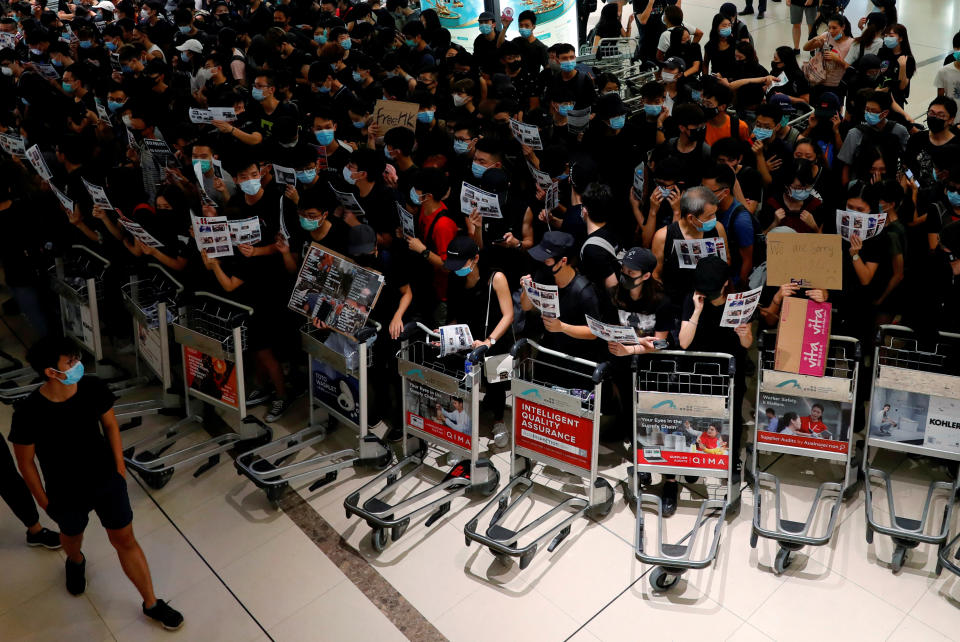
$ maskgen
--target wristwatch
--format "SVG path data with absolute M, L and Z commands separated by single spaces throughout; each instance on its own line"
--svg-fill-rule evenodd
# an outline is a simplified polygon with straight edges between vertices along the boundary
M 486 339 L 490 342 L 491 347 L 495 345 L 496 343 L 496 339 L 495 339 L 491 336 Z
M 429 256 L 431 252 L 429 249 L 430 248 L 426 248 L 421 252 L 421 256 L 425 259 L 429 259 Z
M 859 254 L 855 254 L 852 256 L 852 260 L 855 262 L 860 260 L 860 258 Z

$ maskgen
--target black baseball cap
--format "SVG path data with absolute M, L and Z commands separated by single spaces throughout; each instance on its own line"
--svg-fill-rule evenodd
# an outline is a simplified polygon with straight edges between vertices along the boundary
M 363 224 L 350 227 L 348 235 L 348 253 L 353 256 L 357 256 L 372 253 L 376 246 L 377 235 L 373 227 Z
M 817 105 L 818 108 L 826 110 L 830 110 L 835 112 L 840 110 L 841 102 L 839 98 L 835 93 L 827 91 L 822 94 L 821 95 Z
M 548 231 L 544 235 L 540 243 L 529 250 L 530 257 L 539 262 L 543 262 L 548 259 L 558 259 L 567 256 L 575 245 L 574 237 L 568 233 L 557 231 Z
M 696 266 L 694 282 L 695 291 L 705 295 L 711 299 L 716 298 L 722 292 L 724 285 L 730 278 L 730 267 L 723 259 L 716 255 L 710 255 L 701 259 Z
M 466 235 L 460 235 L 453 238 L 449 243 L 447 247 L 446 256 L 443 267 L 451 272 L 463 268 L 468 261 L 472 259 L 479 253 L 479 249 L 475 241 L 470 237 Z
M 632 270 L 640 271 L 645 274 L 653 271 L 657 263 L 655 256 L 649 249 L 641 247 L 632 247 L 624 256 L 622 262 L 622 266 Z

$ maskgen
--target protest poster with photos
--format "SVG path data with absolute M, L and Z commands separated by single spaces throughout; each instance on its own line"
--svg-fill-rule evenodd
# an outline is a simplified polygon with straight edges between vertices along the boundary
M 212 124 L 214 120 L 229 122 L 233 122 L 238 119 L 233 107 L 211 107 L 207 109 L 189 108 L 188 115 L 191 123 L 198 124 Z
M 233 255 L 233 246 L 230 235 L 230 225 L 227 217 L 222 216 L 216 217 L 192 217 L 192 224 L 195 241 L 199 250 L 206 253 L 209 258 L 218 258 Z
M 468 215 L 475 209 L 484 217 L 503 219 L 499 203 L 498 194 L 485 191 L 463 181 L 460 196 L 460 201 L 461 211 L 466 215 Z
M 94 205 L 104 210 L 112 210 L 114 209 L 103 187 L 94 184 L 81 177 L 84 186 L 93 201 Z
M 552 179 L 548 173 L 540 170 L 534 166 L 528 161 L 526 161 L 528 169 L 538 185 L 542 189 L 548 189 L 553 183 Z
M 850 210 L 836 209 L 836 228 L 841 237 L 846 241 L 850 241 L 853 235 L 857 235 L 862 240 L 866 240 L 880 234 L 886 225 L 887 219 L 887 213 L 867 214 Z
M 349 259 L 314 242 L 308 249 L 288 303 L 289 308 L 311 319 L 317 318 L 336 332 L 352 337 L 363 327 L 378 298 L 384 282 L 384 277 L 381 273 L 360 266 Z
M 701 258 L 711 255 L 716 255 L 727 261 L 727 256 L 724 239 L 719 237 L 699 239 L 675 239 L 674 244 L 674 252 L 677 257 L 679 267 L 683 269 L 695 269 Z
M 273 164 L 273 173 L 275 181 L 279 185 L 285 185 L 296 186 L 296 174 L 294 169 L 289 167 Z
M 334 194 L 338 202 L 346 212 L 351 212 L 359 219 L 361 219 L 361 223 L 365 222 L 365 212 L 359 203 L 355 195 L 350 192 L 341 192 L 334 188 L 331 183 L 330 187 Z
M 639 343 L 638 337 L 634 328 L 630 326 L 611 325 L 602 322 L 589 316 L 586 316 L 586 322 L 592 334 L 604 341 L 620 343 L 626 345 L 631 345 Z
M 465 324 L 456 324 L 454 325 L 441 326 L 439 329 L 440 339 L 440 356 L 444 356 L 466 350 L 471 348 L 474 340 L 469 326 Z
M 511 119 L 510 124 L 511 130 L 515 139 L 523 145 L 526 145 L 535 150 L 542 150 L 543 148 L 539 128 L 535 125 L 524 123 L 515 119 Z
M 533 282 L 532 279 L 520 282 L 528 298 L 534 307 L 538 310 L 544 318 L 558 318 L 559 314 L 559 293 L 558 286 L 554 285 L 546 285 Z
M 762 286 L 758 288 L 744 292 L 735 293 L 727 295 L 722 317 L 720 323 L 720 327 L 728 327 L 732 328 L 749 322 L 758 306 Z
M 252 245 L 260 242 L 262 237 L 259 217 L 256 216 L 229 222 L 230 239 L 232 244 L 237 245 L 247 244 Z
M 412 238 L 416 237 L 415 223 L 413 215 L 403 207 L 402 203 L 396 202 L 396 207 L 403 235 L 408 238 Z

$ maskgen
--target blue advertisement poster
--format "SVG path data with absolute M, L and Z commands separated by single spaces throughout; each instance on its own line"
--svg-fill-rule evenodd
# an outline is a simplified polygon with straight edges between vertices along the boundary
M 359 404 L 360 396 L 358 379 L 339 372 L 328 365 L 316 359 L 311 359 L 311 383 L 315 400 L 325 406 L 334 410 L 354 423 L 359 424 Z
M 531 10 L 537 15 L 537 24 L 533 34 L 548 46 L 564 41 L 576 45 L 577 39 L 576 0 L 501 0 L 493 3 L 499 13 L 509 6 L 513 11 L 514 20 L 508 27 L 506 39 L 511 40 L 519 36 L 517 18 L 522 11 Z M 431 9 L 437 12 L 442 26 L 450 31 L 452 42 L 465 47 L 468 51 L 472 51 L 474 41 L 479 34 L 478 16 L 486 9 L 483 0 L 420 0 L 420 10 Z
M 472 51 L 475 38 L 479 35 L 478 16 L 486 9 L 483 0 L 420 0 L 420 6 L 421 10 L 431 9 L 437 12 L 442 27 L 450 31 L 452 42 L 465 47 L 468 51 Z

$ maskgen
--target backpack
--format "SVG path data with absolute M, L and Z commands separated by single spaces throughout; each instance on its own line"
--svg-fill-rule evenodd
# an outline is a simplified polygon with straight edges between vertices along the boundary
M 602 248 L 612 255 L 617 261 L 621 260 L 625 253 L 624 250 L 618 253 L 613 245 L 604 238 L 594 236 L 586 239 L 582 245 L 580 251 L 580 261 L 583 262 L 583 251 L 587 246 L 592 245 Z
M 862 124 L 856 128 L 861 132 L 861 142 L 856 151 L 851 165 L 856 165 L 862 153 L 874 147 L 879 148 L 885 161 L 889 165 L 895 165 L 901 156 L 902 150 L 898 138 L 892 133 L 897 124 L 889 119 L 885 124 L 883 130 L 879 131 L 870 126 Z

